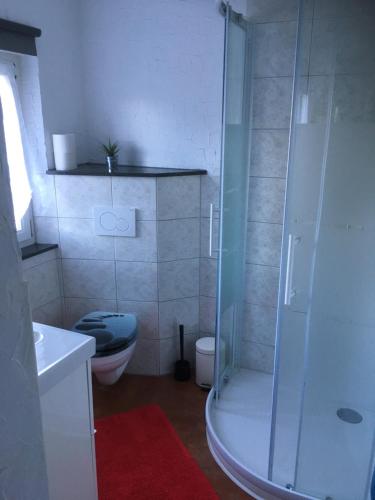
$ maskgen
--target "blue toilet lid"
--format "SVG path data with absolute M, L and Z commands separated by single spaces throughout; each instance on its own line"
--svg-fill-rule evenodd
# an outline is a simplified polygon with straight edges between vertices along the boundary
M 73 326 L 72 330 L 76 332 L 91 336 L 96 339 L 96 353 L 94 357 L 101 357 L 115 354 L 125 349 L 135 342 L 137 333 L 137 320 L 135 314 L 125 314 L 101 311 L 95 311 L 84 316 Z

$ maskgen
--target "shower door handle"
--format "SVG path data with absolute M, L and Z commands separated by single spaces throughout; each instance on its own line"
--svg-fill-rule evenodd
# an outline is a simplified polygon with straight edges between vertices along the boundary
M 293 287 L 293 275 L 294 269 L 295 249 L 295 245 L 301 241 L 301 237 L 290 234 L 289 233 L 288 242 L 287 264 L 286 271 L 286 281 L 285 288 L 284 305 L 290 306 L 292 298 L 296 295 L 296 291 Z
M 214 216 L 215 208 L 214 210 L 214 206 L 211 202 L 210 207 L 209 226 L 209 257 L 212 257 L 214 252 L 218 252 L 218 249 L 214 249 L 213 246 L 213 228 Z

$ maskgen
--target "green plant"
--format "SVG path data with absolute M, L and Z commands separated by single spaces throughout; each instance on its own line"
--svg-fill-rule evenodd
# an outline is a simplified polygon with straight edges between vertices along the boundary
M 118 154 L 120 150 L 117 142 L 112 143 L 110 137 L 107 144 L 102 143 L 102 148 L 106 155 L 106 156 L 111 157 L 116 157 Z

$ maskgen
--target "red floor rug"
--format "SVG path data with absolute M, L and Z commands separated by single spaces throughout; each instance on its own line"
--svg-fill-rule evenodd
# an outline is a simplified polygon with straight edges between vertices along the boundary
M 100 419 L 95 422 L 96 432 L 96 450 L 99 500 L 218 500 L 218 497 L 207 479 L 187 450 L 177 435 L 174 429 L 161 409 L 155 405 L 151 405 L 123 413 Z

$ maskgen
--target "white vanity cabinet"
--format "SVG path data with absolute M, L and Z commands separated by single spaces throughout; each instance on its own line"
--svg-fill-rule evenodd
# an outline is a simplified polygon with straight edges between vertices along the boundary
M 34 330 L 42 333 L 43 337 L 36 347 L 43 430 L 50 500 L 98 500 L 97 492 L 93 413 L 90 358 L 95 352 L 95 340 L 91 337 L 60 329 L 34 323 Z

